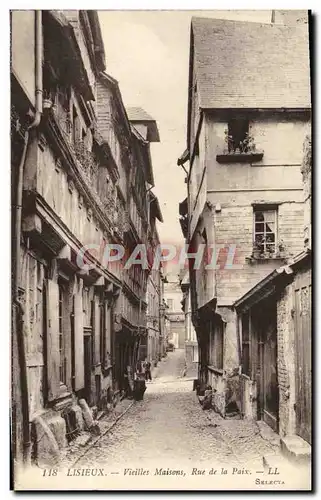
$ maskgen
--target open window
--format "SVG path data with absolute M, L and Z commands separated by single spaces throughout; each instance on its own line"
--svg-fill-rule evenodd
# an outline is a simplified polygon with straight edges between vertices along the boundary
M 247 117 L 238 117 L 229 119 L 225 132 L 225 147 L 221 154 L 216 155 L 216 160 L 220 163 L 251 163 L 261 161 L 263 157 L 263 151 L 257 151 L 253 136 L 251 132 L 250 122 Z
M 245 118 L 239 119 L 233 119 L 229 121 L 228 126 L 228 152 L 234 152 L 238 150 L 245 153 L 249 151 L 250 144 L 248 144 L 249 130 L 249 120 Z

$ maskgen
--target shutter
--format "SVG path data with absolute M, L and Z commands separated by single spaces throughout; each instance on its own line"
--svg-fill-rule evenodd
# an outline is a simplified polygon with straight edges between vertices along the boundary
M 95 295 L 94 298 L 94 312 L 95 310 L 94 319 L 94 347 L 95 345 L 94 354 L 94 365 L 96 366 L 100 364 L 100 320 L 101 310 L 99 306 L 99 299 L 97 295 Z
M 48 279 L 47 284 L 47 373 L 48 395 L 48 400 L 50 401 L 54 400 L 59 396 L 60 386 L 59 367 L 60 363 L 59 348 L 59 289 L 58 284 Z
M 82 290 L 77 291 L 74 298 L 74 354 L 75 364 L 74 368 L 75 372 L 75 391 L 83 389 L 85 385 L 84 376 L 84 346 L 83 323 L 83 311 L 82 294 Z

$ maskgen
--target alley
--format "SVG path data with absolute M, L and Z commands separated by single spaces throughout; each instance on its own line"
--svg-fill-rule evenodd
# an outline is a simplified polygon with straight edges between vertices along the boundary
M 77 463 L 77 467 L 97 466 L 122 470 L 125 467 L 172 467 L 195 466 L 195 464 L 212 465 L 244 466 L 250 462 L 262 464 L 262 455 L 274 453 L 276 446 L 274 442 L 262 438 L 256 423 L 240 421 L 226 421 L 213 412 L 203 411 L 192 388 L 192 378 L 183 377 L 184 361 L 184 350 L 177 350 L 166 357 L 154 371 L 153 381 L 147 384 L 147 389 L 143 401 L 135 403 L 114 428 L 99 440 Z

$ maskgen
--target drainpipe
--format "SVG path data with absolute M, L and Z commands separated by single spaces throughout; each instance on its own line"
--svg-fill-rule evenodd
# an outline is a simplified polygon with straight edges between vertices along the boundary
M 24 334 L 24 322 L 23 317 L 25 312 L 25 308 L 20 300 L 19 293 L 20 266 L 21 260 L 20 250 L 21 238 L 22 208 L 23 184 L 23 175 L 29 140 L 30 130 L 39 126 L 42 113 L 42 95 L 43 91 L 42 74 L 42 55 L 43 51 L 42 36 L 42 10 L 36 10 L 35 13 L 35 111 L 34 119 L 25 133 L 24 140 L 24 144 L 21 159 L 18 169 L 16 198 L 15 215 L 15 264 L 13 282 L 13 300 L 17 313 L 16 318 L 17 338 L 20 373 L 21 397 L 23 425 L 23 459 L 25 463 L 29 463 L 31 456 L 30 423 L 29 425 L 29 404 L 26 357 Z

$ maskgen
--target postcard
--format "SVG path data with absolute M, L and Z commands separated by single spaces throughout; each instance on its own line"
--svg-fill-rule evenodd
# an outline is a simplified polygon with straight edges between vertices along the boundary
M 105 10 L 11 10 L 11 44 L 12 301 L 11 362 L 11 450 L 14 490 L 103 490 L 311 491 L 312 364 L 311 359 L 311 248 L 312 171 L 310 59 L 313 17 L 308 10 L 119 11 Z

